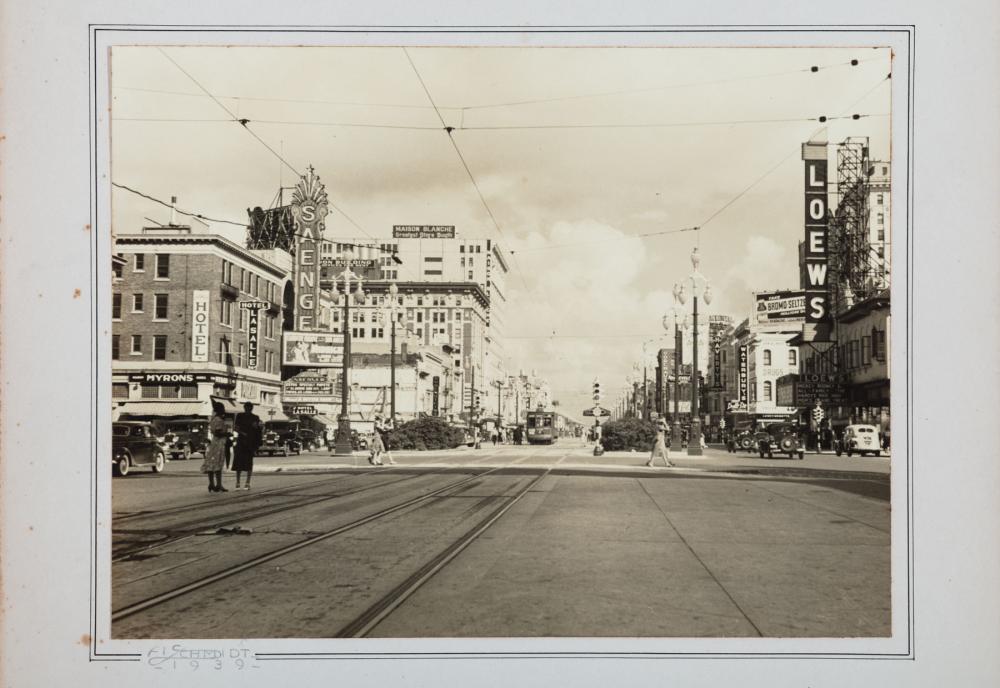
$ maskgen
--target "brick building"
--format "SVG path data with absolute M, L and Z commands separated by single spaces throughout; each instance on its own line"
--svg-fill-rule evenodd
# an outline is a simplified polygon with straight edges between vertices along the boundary
M 276 251 L 250 251 L 218 235 L 192 233 L 188 227 L 143 228 L 142 233 L 115 237 L 112 296 L 112 397 L 114 418 L 149 418 L 209 416 L 212 398 L 219 398 L 231 412 L 246 400 L 259 405 L 258 414 L 265 419 L 282 417 L 280 402 L 280 350 L 283 327 L 283 304 L 288 292 L 290 263 L 276 266 L 286 254 Z M 254 313 L 242 303 L 259 303 L 254 328 Z

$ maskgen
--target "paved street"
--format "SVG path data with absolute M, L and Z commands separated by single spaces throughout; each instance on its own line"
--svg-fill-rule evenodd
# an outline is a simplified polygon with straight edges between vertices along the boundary
M 643 454 L 614 452 L 597 458 L 577 439 L 550 446 L 507 446 L 396 454 L 398 467 L 370 467 L 362 455 L 349 459 L 322 454 L 258 459 L 252 491 L 208 494 L 199 459 L 171 462 L 163 474 L 136 473 L 113 481 L 113 633 L 115 637 L 214 637 L 763 636 L 767 637 L 882 636 L 890 634 L 888 459 L 808 455 L 805 460 L 766 460 L 710 448 L 704 458 L 675 457 L 677 468 L 645 468 Z

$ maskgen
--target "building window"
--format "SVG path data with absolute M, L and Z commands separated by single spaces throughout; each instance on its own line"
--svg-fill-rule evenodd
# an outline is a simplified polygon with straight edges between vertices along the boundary
M 156 279 L 168 279 L 169 276 L 170 254 L 156 254 Z
M 763 401 L 772 401 L 772 383 L 769 381 L 765 381 L 763 384 Z
M 424 258 L 425 262 L 442 262 L 442 257 L 438 256 L 428 256 Z
M 122 303 L 121 293 L 114 293 L 112 297 L 112 318 L 116 320 L 121 320 L 121 307 Z
M 772 363 L 772 359 L 771 352 L 769 349 L 763 350 L 763 366 L 770 366 Z
M 876 251 L 878 258 L 883 259 L 885 254 L 885 251 L 884 246 L 877 246 Z
M 473 281 L 474 279 L 474 275 L 472 270 L 469 270 L 468 273 L 468 279 L 469 281 Z
M 131 355 L 142 355 L 142 336 L 137 334 L 131 335 Z
M 424 275 L 427 276 L 433 276 L 442 275 L 442 271 L 440 270 L 424 270 Z
M 791 348 L 788 353 L 788 365 L 791 367 L 797 367 L 797 350 Z
M 143 294 L 139 293 L 137 294 L 133 294 L 133 302 L 132 313 L 142 313 L 144 305 L 143 302 Z
M 153 337 L 154 341 L 154 345 L 153 360 L 166 360 L 167 337 L 164 335 L 156 335 Z
M 881 225 L 882 224 L 884 224 L 884 214 L 882 213 L 878 213 L 877 216 L 877 223 Z
M 221 323 L 228 326 L 232 326 L 232 310 L 233 302 L 227 299 L 223 299 L 221 303 Z
M 460 253 L 464 253 L 465 251 L 465 245 L 460 245 Z
M 154 294 L 154 317 L 158 320 L 166 320 L 168 317 L 168 294 Z
M 238 346 L 237 360 L 237 364 L 239 367 L 243 367 L 246 359 L 246 348 L 245 344 L 241 342 Z
M 861 339 L 861 366 L 867 366 L 871 364 L 872 350 L 872 342 L 871 337 L 863 336 Z
M 884 200 L 883 195 L 884 194 L 880 193 L 878 194 L 877 195 L 877 205 L 881 205 L 880 206 L 884 204 Z
M 135 254 L 134 257 L 133 272 L 144 272 L 144 254 Z
M 220 348 L 218 352 L 218 362 L 227 365 L 231 365 L 232 361 L 231 358 L 229 340 L 224 337 L 220 339 Z
M 129 399 L 129 385 L 126 383 L 112 383 L 112 391 L 111 395 L 112 399 Z
M 877 240 L 881 242 L 885 242 L 885 233 L 884 229 L 879 229 L 877 232 Z
M 112 360 L 119 360 L 120 356 L 120 335 L 112 335 L 111 344 L 111 356 Z

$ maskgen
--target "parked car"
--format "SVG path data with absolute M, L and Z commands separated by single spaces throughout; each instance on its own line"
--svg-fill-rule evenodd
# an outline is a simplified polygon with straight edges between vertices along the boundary
M 257 455 L 277 455 L 288 456 L 291 451 L 290 443 L 283 438 L 279 433 L 272 430 L 266 430 L 262 435 L 261 443 L 257 450 Z
M 753 451 L 757 448 L 757 444 L 752 427 L 749 424 L 737 426 L 733 431 L 733 444 L 734 450 Z
M 881 449 L 878 429 L 872 425 L 855 424 L 846 427 L 841 440 L 838 444 L 836 453 L 839 457 L 844 452 L 849 457 L 856 453 L 863 456 L 867 453 L 877 456 L 881 456 Z
M 169 458 L 175 459 L 179 458 L 187 460 L 195 453 L 205 453 L 210 442 L 208 421 L 199 419 L 189 419 L 185 420 L 173 420 L 162 423 L 164 433 L 164 440 Z
M 112 438 L 113 471 L 115 475 L 126 476 L 133 467 L 149 465 L 155 474 L 163 471 L 166 460 L 165 450 L 155 432 L 151 423 L 142 421 L 113 422 Z
M 758 453 L 761 458 L 773 458 L 774 453 L 785 454 L 790 458 L 804 459 L 805 444 L 801 436 L 800 427 L 794 424 L 780 423 L 773 423 L 766 426 L 756 434 Z
M 311 451 L 318 450 L 322 445 L 322 441 L 317 433 L 311 430 L 305 429 L 298 431 L 297 438 L 300 444 L 300 450 Z

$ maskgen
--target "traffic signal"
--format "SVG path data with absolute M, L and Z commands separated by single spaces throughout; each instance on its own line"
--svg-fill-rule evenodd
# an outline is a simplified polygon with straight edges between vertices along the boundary
M 593 385 L 593 393 L 592 398 L 595 405 L 599 404 L 601 400 L 601 396 L 600 385 L 599 380 L 595 378 Z

